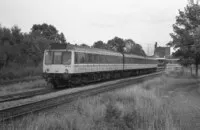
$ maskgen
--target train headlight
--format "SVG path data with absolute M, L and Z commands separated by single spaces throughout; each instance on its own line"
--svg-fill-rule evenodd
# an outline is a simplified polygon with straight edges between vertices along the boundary
M 46 72 L 49 72 L 49 68 L 48 69 L 47 67 Z

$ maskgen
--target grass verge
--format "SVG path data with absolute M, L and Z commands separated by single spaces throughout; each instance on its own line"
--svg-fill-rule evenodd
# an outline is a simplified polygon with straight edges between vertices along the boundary
M 31 115 L 21 120 L 14 121 L 10 123 L 6 124 L 4 122 L 1 126 L 1 129 L 14 130 L 18 129 L 23 130 L 62 130 L 101 130 L 152 130 L 174 130 L 178 129 L 179 125 L 177 121 L 174 121 L 173 116 L 172 117 L 173 112 L 169 105 L 169 101 L 162 98 L 163 93 L 160 90 L 160 88 L 166 87 L 166 83 L 170 82 L 166 76 L 163 76 L 156 78 L 137 85 L 127 87 L 123 89 L 98 95 L 93 97 L 89 97 L 84 99 L 80 99 L 77 101 L 75 101 L 69 105 L 60 107 L 50 111 L 50 112 L 41 113 L 38 115 Z

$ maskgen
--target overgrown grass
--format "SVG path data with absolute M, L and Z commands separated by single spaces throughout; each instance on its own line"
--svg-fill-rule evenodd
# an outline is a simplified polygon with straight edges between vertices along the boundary
M 192 78 L 199 78 L 200 74 L 200 68 L 198 71 L 198 77 L 196 76 L 195 67 L 192 67 L 192 71 L 190 67 L 180 67 L 182 68 L 178 68 L 174 70 L 166 70 L 166 74 L 172 76 L 180 77 L 185 78 L 183 77 Z
M 41 75 L 42 71 L 42 65 L 36 66 L 38 67 L 32 66 L 26 66 L 14 65 L 14 64 L 8 67 L 2 68 L 0 71 L 0 81 L 3 81 L 16 79 L 32 76 L 36 76 Z
M 46 87 L 47 89 L 47 82 L 46 84 L 45 80 L 41 79 L 38 80 L 25 82 L 21 82 L 13 84 L 7 85 L 2 85 L 0 88 L 0 94 L 1 96 L 6 95 L 17 93 L 25 92 L 34 90 L 38 89 L 42 89 Z
M 16 121 L 9 124 L 2 125 L 2 128 L 12 130 L 16 129 L 29 130 L 55 130 L 53 129 L 62 130 L 114 130 L 175 130 L 178 125 L 173 120 L 172 116 L 172 112 L 168 101 L 163 100 L 160 96 L 159 87 L 163 87 L 167 81 L 163 80 L 167 77 L 161 77 L 154 79 L 135 86 L 133 86 L 112 92 L 109 92 L 92 97 L 89 97 L 85 99 L 80 99 L 64 107 L 55 109 L 53 111 L 41 114 L 38 116 L 29 116 L 24 119 L 20 121 Z

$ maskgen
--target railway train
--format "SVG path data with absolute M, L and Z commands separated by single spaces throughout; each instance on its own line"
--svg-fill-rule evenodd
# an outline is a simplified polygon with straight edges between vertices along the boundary
M 156 58 L 158 62 L 158 69 L 165 70 L 163 69 L 168 69 L 166 70 L 171 69 L 173 70 L 177 68 L 181 68 L 182 66 L 178 63 L 179 59 L 177 58 Z
M 50 49 L 45 50 L 44 54 L 43 67 L 43 76 L 47 82 L 49 84 L 55 88 L 65 87 L 69 87 L 73 84 L 83 84 L 96 81 L 115 79 L 123 77 L 127 77 L 132 76 L 143 74 L 150 73 L 157 71 L 157 59 L 130 54 L 124 54 L 112 51 L 102 49 L 92 48 L 68 47 L 65 45 L 62 44 L 58 45 L 52 45 Z
M 175 71 L 179 71 L 183 68 L 182 67 L 179 63 L 179 59 L 177 58 L 156 58 L 158 61 L 158 68 L 160 68 L 166 71 L 166 72 Z

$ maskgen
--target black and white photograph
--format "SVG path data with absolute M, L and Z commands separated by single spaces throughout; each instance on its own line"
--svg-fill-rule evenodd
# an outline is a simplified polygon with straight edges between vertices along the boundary
M 200 130 L 200 0 L 195 0 L 77 0 L 0 0 L 0 130 Z

